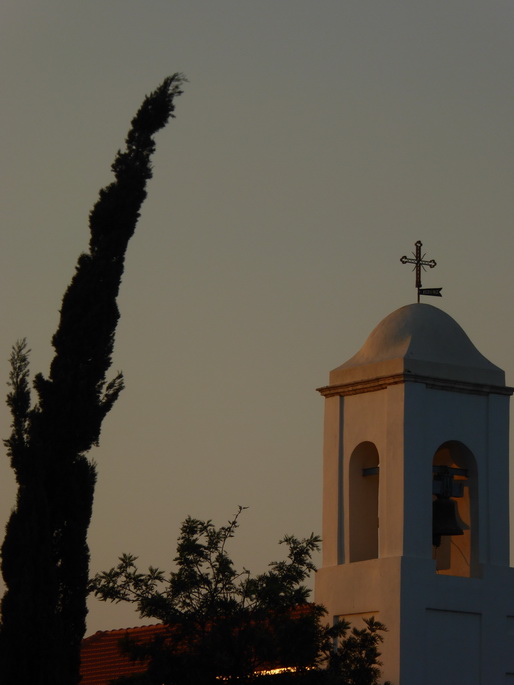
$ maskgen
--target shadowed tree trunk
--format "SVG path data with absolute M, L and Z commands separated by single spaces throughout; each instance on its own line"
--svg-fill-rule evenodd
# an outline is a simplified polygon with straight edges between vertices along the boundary
M 2 572 L 7 589 L 1 604 L 0 643 L 0 678 L 3 685 L 73 685 L 79 681 L 80 643 L 85 631 L 87 585 L 89 565 L 87 534 L 91 516 L 96 475 L 95 468 L 85 455 L 99 439 L 102 421 L 124 387 L 121 373 L 108 383 L 105 377 L 110 367 L 119 312 L 116 304 L 128 242 L 134 232 L 146 191 L 146 182 L 152 175 L 150 159 L 155 149 L 153 135 L 173 117 L 174 98 L 181 94 L 182 76 L 176 74 L 167 78 L 144 102 L 133 120 L 126 141 L 126 149 L 119 152 L 112 166 L 116 180 L 103 190 L 89 217 L 90 235 L 89 252 L 79 257 L 75 273 L 62 301 L 59 326 L 52 340 L 55 353 L 47 379 L 38 373 L 34 382 L 38 402 L 31 408 L 27 349 L 23 341 L 16 344 L 11 357 L 10 390 L 7 400 L 12 416 L 12 433 L 6 444 L 18 485 L 16 506 L 7 525 L 2 551 Z

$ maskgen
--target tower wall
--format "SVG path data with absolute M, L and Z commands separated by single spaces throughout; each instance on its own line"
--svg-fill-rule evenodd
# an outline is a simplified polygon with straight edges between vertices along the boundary
M 509 397 L 513 390 L 502 384 L 502 372 L 480 355 L 456 323 L 419 304 L 400 316 L 390 315 L 396 328 L 388 323 L 387 336 L 378 326 L 361 352 L 331 374 L 331 385 L 319 390 L 325 398 L 323 537 L 323 565 L 316 575 L 316 601 L 326 606 L 332 621 L 342 617 L 361 627 L 363 617 L 373 616 L 387 626 L 382 652 L 383 676 L 395 685 L 470 685 L 514 682 L 514 570 L 509 567 Z M 460 484 L 460 495 L 451 496 L 463 535 L 442 535 L 441 544 L 433 547 L 432 526 L 433 474 L 442 466 L 453 469 Z M 430 358 L 389 359 L 386 338 L 393 339 L 396 352 L 408 339 L 408 349 L 419 349 Z M 460 369 L 458 350 L 450 349 L 451 364 L 443 358 L 455 337 L 465 346 Z M 449 329 L 434 333 L 435 350 L 426 342 L 439 322 Z M 465 362 L 481 364 L 480 374 Z M 423 342 L 416 348 L 416 334 Z

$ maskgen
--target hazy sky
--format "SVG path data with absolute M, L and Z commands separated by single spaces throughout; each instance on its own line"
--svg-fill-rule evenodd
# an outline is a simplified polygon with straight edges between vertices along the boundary
M 127 388 L 104 423 L 100 448 L 94 452 L 99 474 L 90 539 L 93 571 L 108 569 L 123 551 L 140 555 L 141 564 L 171 568 L 179 526 L 187 514 L 224 524 L 240 505 L 249 506 L 232 549 L 237 561 L 258 572 L 283 552 L 275 543 L 285 533 L 321 533 L 322 399 L 314 389 L 327 383 L 329 371 L 353 355 L 376 324 L 391 311 L 415 300 L 414 275 L 398 260 L 420 239 L 438 267 L 424 274 L 423 286 L 443 286 L 443 300 L 426 299 L 454 316 L 484 355 L 507 371 L 507 383 L 514 384 L 512 295 L 514 288 L 514 5 L 511 0 L 149 0 L 87 0 L 3 0 L 0 11 L 1 135 L 0 188 L 2 297 L 0 348 L 0 376 L 7 379 L 10 345 L 25 335 L 32 350 L 32 370 L 47 372 L 61 297 L 88 238 L 87 217 L 101 187 L 110 181 L 110 164 L 143 97 L 171 72 L 183 71 L 190 81 L 177 103 L 176 118 L 158 137 L 153 179 L 136 234 L 130 245 L 121 296 L 114 371 L 123 369 Z M 87 632 L 137 624 L 138 617 L 131 609 L 92 602 Z M 6 521 L 16 493 L 6 457 L 0 461 L 0 524 Z M 1 436 L 9 435 L 9 412 L 0 404 Z

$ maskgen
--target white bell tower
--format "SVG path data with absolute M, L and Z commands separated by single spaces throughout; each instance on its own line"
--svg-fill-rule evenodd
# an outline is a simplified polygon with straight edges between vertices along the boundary
M 481 355 L 458 324 L 449 315 L 430 305 L 417 303 L 403 307 L 382 320 L 356 355 L 330 373 L 329 385 L 318 390 L 325 399 L 323 525 L 323 564 L 316 576 L 316 602 L 326 605 L 331 621 L 343 617 L 360 627 L 362 617 L 374 616 L 388 628 L 382 648 L 383 676 L 395 685 L 496 685 L 514 682 L 514 570 L 509 567 L 509 402 L 513 389 L 506 386 L 504 372 Z

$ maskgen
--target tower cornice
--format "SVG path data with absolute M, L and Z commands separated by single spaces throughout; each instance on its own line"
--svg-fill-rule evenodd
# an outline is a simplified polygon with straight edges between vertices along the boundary
M 385 389 L 389 386 L 408 383 L 422 383 L 428 388 L 462 393 L 482 395 L 495 394 L 511 396 L 514 392 L 514 388 L 503 385 L 491 385 L 458 380 L 450 380 L 410 373 L 400 373 L 396 374 L 357 381 L 320 387 L 316 390 L 324 397 L 355 395 L 370 392 L 374 392 Z

